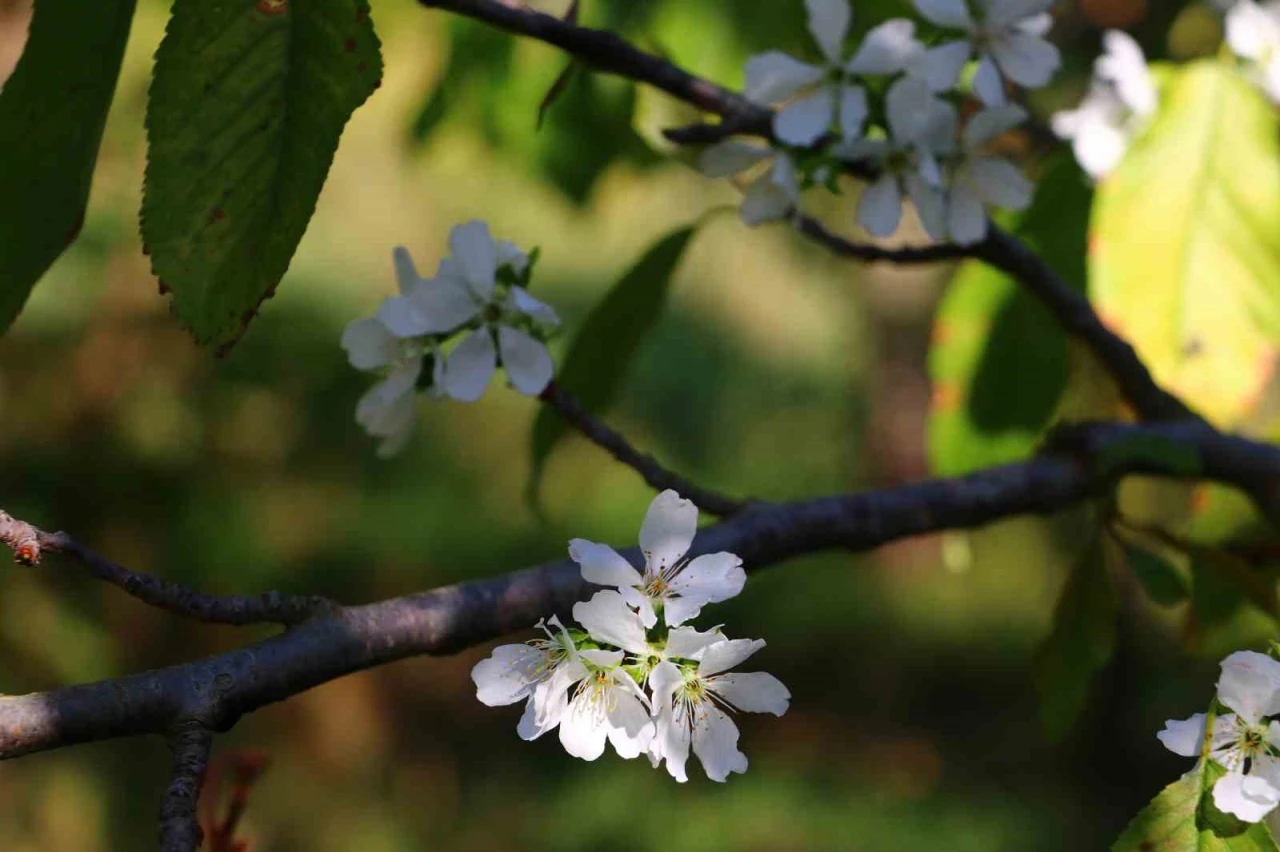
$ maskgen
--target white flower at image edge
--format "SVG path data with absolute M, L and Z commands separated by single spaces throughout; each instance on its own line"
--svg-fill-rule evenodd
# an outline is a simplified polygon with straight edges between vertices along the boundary
M 976 53 L 980 62 L 973 82 L 975 94 L 988 106 L 1006 103 L 1002 76 L 1026 88 L 1038 88 L 1047 84 L 1062 62 L 1056 47 L 1043 38 L 1052 26 L 1052 17 L 1048 11 L 1057 0 L 987 0 L 977 5 L 984 10 L 979 22 L 970 15 L 966 0 L 914 0 L 917 9 L 923 17 L 940 26 L 966 32 L 967 38 L 948 43 L 934 50 L 950 55 L 950 64 L 958 73 L 967 59 Z
M 1227 44 L 1238 56 L 1255 62 L 1258 67 L 1258 82 L 1272 101 L 1280 102 L 1280 3 L 1274 1 L 1261 6 L 1253 0 L 1240 0 L 1228 11 L 1225 22 Z
M 744 773 L 748 765 L 747 757 L 737 749 L 739 733 L 727 710 L 783 715 L 789 707 L 790 693 L 778 679 L 767 673 L 725 673 L 766 645 L 763 640 L 721 640 L 705 648 L 695 668 L 684 668 L 670 661 L 659 662 L 648 678 L 653 697 L 656 731 L 649 750 L 651 761 L 655 767 L 665 760 L 668 773 L 680 783 L 688 780 L 685 767 L 691 747 L 711 781 L 724 782 L 730 773 Z
M 791 145 L 810 146 L 835 126 L 846 141 L 860 137 L 868 112 L 866 90 L 850 80 L 852 75 L 887 75 L 901 72 L 919 61 L 924 48 L 914 37 L 914 24 L 905 18 L 888 21 L 871 30 L 851 59 L 844 59 L 844 43 L 852 22 L 852 11 L 847 0 L 806 0 L 809 31 L 826 60 L 824 66 L 810 65 L 777 50 L 751 57 L 745 67 L 745 96 L 755 102 L 768 105 L 789 101 L 774 116 L 773 127 L 776 138 Z
M 569 555 L 581 568 L 584 579 L 595 584 L 616 587 L 627 604 L 637 608 L 644 627 L 653 627 L 657 622 L 656 607 L 661 606 L 665 625 L 674 628 L 697 616 L 704 605 L 730 599 L 741 592 L 746 578 L 740 557 L 728 552 L 705 554 L 690 560 L 684 559 L 696 534 L 698 512 L 693 503 L 667 489 L 655 497 L 647 512 L 639 534 L 639 544 L 645 558 L 645 568 L 641 573 L 611 547 L 582 539 L 570 540 Z
M 971 117 L 962 134 L 961 141 L 962 157 L 950 174 L 947 202 L 948 230 L 953 242 L 963 245 L 979 242 L 986 236 L 988 220 L 986 209 L 987 205 L 1022 211 L 1030 204 L 1035 187 L 1013 163 L 1003 158 L 985 153 L 985 149 L 992 140 L 1023 122 L 1027 116 L 1021 108 L 1011 105 L 983 110 Z
M 1103 35 L 1105 53 L 1096 60 L 1089 91 L 1077 109 L 1055 113 L 1052 119 L 1052 130 L 1061 138 L 1071 140 L 1074 154 L 1081 167 L 1097 181 L 1111 173 L 1124 157 L 1131 141 L 1157 109 L 1157 92 L 1141 49 L 1131 37 L 1121 31 L 1111 30 Z
M 442 261 L 434 278 L 418 278 L 400 298 L 386 300 L 377 317 L 398 337 L 409 338 L 448 333 L 479 317 L 483 323 L 445 356 L 438 373 L 445 394 L 460 401 L 475 401 L 482 396 L 496 370 L 499 352 L 511 383 L 520 392 L 536 397 L 552 379 L 554 365 L 545 344 L 510 323 L 512 315 L 523 314 L 546 326 L 554 327 L 560 323 L 553 309 L 528 294 L 522 287 L 512 286 L 506 300 L 498 302 L 497 270 L 505 265 L 520 273 L 528 260 L 512 243 L 494 241 L 486 222 L 474 221 L 453 227 L 449 239 L 451 257 Z M 416 277 L 406 251 L 397 249 L 397 267 Z
M 1280 746 L 1280 723 L 1264 719 L 1280 711 L 1280 663 L 1265 655 L 1250 651 L 1232 653 L 1221 664 L 1221 677 L 1218 683 L 1218 700 L 1234 712 L 1215 717 L 1210 746 L 1210 756 L 1228 770 L 1213 786 L 1214 805 L 1219 809 L 1252 824 L 1258 822 L 1280 803 L 1280 761 L 1273 755 Z M 1206 714 L 1197 714 L 1186 720 L 1170 720 L 1157 736 L 1173 753 L 1188 757 L 1200 756 L 1205 726 Z
M 729 177 L 751 169 L 758 164 L 771 160 L 769 166 L 747 186 L 740 210 L 741 217 L 745 224 L 752 226 L 784 218 L 797 206 L 800 195 L 799 179 L 793 162 L 786 152 L 737 140 L 728 140 L 706 148 L 700 156 L 698 166 L 703 175 L 714 178 Z

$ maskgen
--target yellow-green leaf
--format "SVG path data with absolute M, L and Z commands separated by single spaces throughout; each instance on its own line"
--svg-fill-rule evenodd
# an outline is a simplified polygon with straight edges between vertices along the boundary
M 1142 135 L 1117 171 L 1099 189 L 1094 208 L 1091 239 L 1090 292 L 1103 319 L 1133 343 L 1159 381 L 1219 425 L 1234 424 L 1250 411 L 1269 376 L 1280 339 L 1280 118 L 1269 102 L 1239 72 L 1222 63 L 1205 60 L 1170 73 L 1162 90 L 1160 111 L 1153 125 Z

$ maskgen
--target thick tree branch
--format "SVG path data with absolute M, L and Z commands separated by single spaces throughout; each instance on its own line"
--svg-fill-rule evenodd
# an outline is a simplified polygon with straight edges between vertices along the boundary
M 639 473 L 647 484 L 657 490 L 674 489 L 705 512 L 718 517 L 726 517 L 737 514 L 748 507 L 748 502 L 734 499 L 697 486 L 665 468 L 652 456 L 636 450 L 627 440 L 589 412 L 575 396 L 553 381 L 539 396 L 571 425 L 591 441 L 607 451 L 616 459 Z
M 746 100 L 740 95 L 689 74 L 663 58 L 640 50 L 611 32 L 586 28 L 538 12 L 512 0 L 419 0 L 423 5 L 448 10 L 487 22 L 503 30 L 550 43 L 577 57 L 595 70 L 650 84 L 724 120 L 720 125 L 686 128 L 667 135 L 675 141 L 706 143 L 738 133 L 772 138 L 772 110 Z M 1020 240 L 992 225 L 988 238 L 962 253 L 951 247 L 938 247 L 939 258 L 924 255 L 927 259 L 967 256 L 983 260 L 1016 278 L 1040 299 L 1068 332 L 1089 346 L 1137 412 L 1146 420 L 1199 419 L 1183 402 L 1159 387 L 1129 344 L 1105 326 L 1084 297 L 1068 285 Z M 870 259 L 921 262 L 919 253 L 933 250 L 901 253 L 901 259 L 875 252 Z M 847 256 L 865 257 L 866 250 L 848 245 L 839 251 Z M 839 244 L 824 241 L 834 249 Z
M 170 747 L 172 754 L 171 778 L 162 801 L 159 824 L 160 844 L 161 852 L 193 852 L 202 844 L 203 834 L 196 815 L 199 798 L 212 744 L 212 732 L 200 722 L 190 721 L 178 725 L 171 734 Z
M 227 729 L 242 715 L 349 673 L 417 655 L 450 653 L 529 626 L 552 613 L 568 616 L 573 604 L 599 589 L 584 583 L 574 562 L 558 560 L 521 571 L 358 607 L 332 609 L 276 636 L 219 656 L 103 682 L 71 686 L 44 693 L 0 698 L 0 759 L 84 742 L 145 733 L 164 734 L 183 721 L 197 719 L 214 731 Z M 1015 515 L 1053 512 L 1107 492 L 1125 475 L 1144 474 L 1183 479 L 1204 479 L 1241 486 L 1266 506 L 1280 504 L 1280 448 L 1222 435 L 1196 422 L 1145 425 L 1091 424 L 1057 432 L 1040 457 L 959 478 L 932 480 L 887 489 L 756 508 L 698 533 L 693 552 L 732 551 L 753 571 L 799 555 L 835 548 L 864 551 L 895 540 L 946 529 L 975 527 Z M 636 547 L 623 553 L 637 562 Z
M 272 623 L 287 625 L 297 624 L 333 605 L 323 598 L 311 596 L 288 596 L 274 591 L 255 596 L 209 596 L 170 581 L 122 567 L 90 549 L 63 532 L 47 533 L 0 510 L 0 540 L 14 551 L 16 560 L 22 564 L 37 565 L 46 553 L 62 554 L 75 562 L 92 577 L 118 587 L 126 593 L 152 606 L 203 622 L 236 625 Z

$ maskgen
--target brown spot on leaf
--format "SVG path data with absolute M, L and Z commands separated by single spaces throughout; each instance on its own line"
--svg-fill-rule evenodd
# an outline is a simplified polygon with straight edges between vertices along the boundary
M 223 221 L 227 216 L 220 206 L 215 206 L 212 211 L 211 216 L 214 221 Z
M 65 235 L 64 240 L 64 245 L 68 246 L 79 236 L 84 224 L 84 212 L 82 210 Z
M 932 397 L 933 408 L 936 413 L 943 414 L 951 413 L 959 408 L 963 400 L 963 392 L 961 387 L 954 383 L 940 383 L 934 386 Z
M 356 9 L 355 18 L 356 22 L 360 23 L 366 20 L 369 16 L 369 9 L 365 6 L 360 6 Z
M 356 47 L 356 43 L 355 39 L 348 37 L 344 42 L 344 48 L 345 52 L 351 53 L 355 51 Z
M 367 63 L 363 61 L 358 63 L 356 71 L 359 73 L 364 73 L 367 69 Z
M 171 291 L 171 289 L 166 283 L 163 279 L 158 279 L 158 286 L 159 294 L 162 296 L 169 294 Z
M 266 15 L 274 15 L 286 12 L 289 8 L 289 0 L 258 0 L 256 7 L 258 11 Z

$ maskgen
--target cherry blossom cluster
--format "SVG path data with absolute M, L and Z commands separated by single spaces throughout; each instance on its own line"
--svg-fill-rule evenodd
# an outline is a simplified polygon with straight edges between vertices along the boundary
M 780 680 L 764 672 L 730 672 L 765 645 L 764 640 L 728 639 L 717 626 L 701 632 L 688 624 L 707 605 L 737 596 L 746 581 L 740 558 L 723 551 L 687 558 L 697 530 L 697 508 L 669 489 L 653 499 L 638 535 L 645 566 L 640 570 L 609 546 L 577 538 L 569 542 L 569 553 L 588 582 L 607 587 L 573 608 L 574 625 L 566 627 L 557 617 L 538 623 L 545 636 L 527 643 L 500 646 L 472 670 L 479 700 L 490 707 L 526 702 L 517 730 L 522 739 L 533 740 L 556 728 L 567 753 L 589 761 L 601 757 L 608 742 L 620 757 L 631 759 L 645 754 L 655 768 L 663 763 L 676 781 L 687 781 L 686 766 L 691 749 L 710 779 L 723 782 L 730 773 L 747 771 L 747 757 L 737 749 L 739 732 L 729 713 L 736 711 L 783 714 L 789 706 L 790 693 Z
M 449 237 L 450 256 L 441 259 L 434 278 L 421 277 L 407 249 L 398 246 L 392 253 L 400 294 L 385 299 L 374 316 L 353 321 L 344 331 L 341 342 L 353 367 L 383 376 L 357 404 L 356 420 L 372 435 L 382 439 L 378 454 L 386 458 L 404 447 L 413 429 L 416 391 L 423 390 L 431 397 L 473 402 L 482 396 L 500 363 L 515 389 L 532 397 L 542 392 L 553 376 L 553 363 L 545 342 L 561 323 L 554 309 L 531 296 L 527 289 L 536 256 L 527 255 L 509 241 L 494 239 L 486 222 L 473 221 L 453 227 Z
M 898 229 L 908 199 L 930 237 L 968 245 L 986 236 L 988 206 L 1020 210 L 1029 204 L 1034 188 L 1013 163 L 989 150 L 994 138 L 1026 121 L 1026 112 L 1006 100 L 1007 83 L 1033 89 L 1046 85 L 1061 64 L 1058 50 L 1044 38 L 1053 21 L 1048 11 L 1054 0 L 983 0 L 972 12 L 965 0 L 914 0 L 915 8 L 937 34 L 927 43 L 918 37 L 914 20 L 892 19 L 872 29 L 851 55 L 845 47 L 853 16 L 848 0 L 806 0 L 809 30 L 824 60 L 812 65 L 775 50 L 750 58 L 745 68 L 747 98 L 776 108 L 770 147 L 731 139 L 704 150 L 699 166 L 708 176 L 721 177 L 755 171 L 760 163 L 769 162 L 748 184 L 741 212 L 748 225 L 784 218 L 798 209 L 802 190 L 819 184 L 834 189 L 839 166 L 851 162 L 878 176 L 858 197 L 856 221 L 873 236 L 886 237 Z M 983 107 L 962 121 L 957 105 L 966 69 L 974 69 L 966 85 Z
M 1250 651 L 1239 651 L 1228 656 L 1222 662 L 1216 702 L 1224 712 L 1215 714 L 1209 727 L 1207 714 L 1196 714 L 1185 720 L 1170 720 L 1157 736 L 1166 747 L 1177 754 L 1188 757 L 1203 757 L 1207 740 L 1208 756 L 1228 771 L 1214 783 L 1213 797 L 1216 808 L 1251 823 L 1259 822 L 1280 803 L 1280 723 L 1273 718 L 1280 715 L 1280 662 L 1267 655 Z

